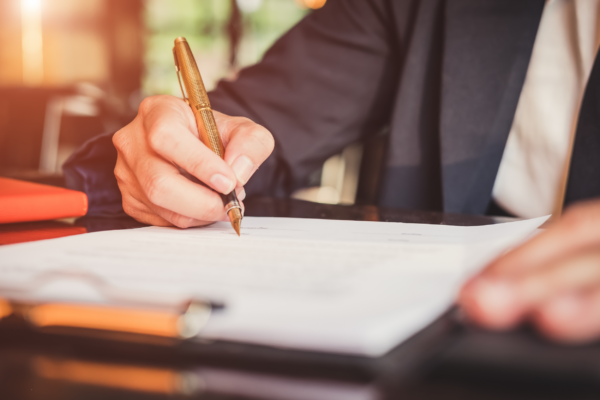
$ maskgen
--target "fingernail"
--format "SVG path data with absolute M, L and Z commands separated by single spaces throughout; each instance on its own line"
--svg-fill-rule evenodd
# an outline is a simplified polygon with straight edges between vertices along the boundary
M 236 192 L 238 199 L 238 200 L 243 201 L 246 197 L 246 193 L 244 188 L 240 188 L 242 189 L 238 189 L 238 191 Z
M 471 297 L 487 322 L 497 328 L 503 328 L 508 327 L 514 324 L 518 318 L 519 314 L 519 307 L 516 290 L 507 282 L 499 280 L 494 280 L 479 278 L 471 285 Z
M 252 174 L 255 168 L 253 163 L 248 157 L 244 155 L 239 155 L 236 159 L 232 165 L 232 168 L 238 179 L 243 185 L 248 181 Z
M 214 189 L 224 194 L 230 193 L 235 187 L 235 183 L 226 177 L 220 174 L 215 174 L 210 178 L 210 182 Z
M 581 296 L 576 294 L 564 294 L 550 301 L 545 307 L 545 311 L 552 319 L 565 321 L 571 319 L 579 314 L 583 307 L 583 300 Z

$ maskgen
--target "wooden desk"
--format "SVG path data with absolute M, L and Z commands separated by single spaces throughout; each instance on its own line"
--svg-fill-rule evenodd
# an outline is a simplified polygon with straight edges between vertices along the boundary
M 227 343 L 208 343 L 204 345 L 166 347 L 136 343 L 115 343 L 102 340 L 39 333 L 0 324 L 0 399 L 162 399 L 185 398 L 220 399 L 354 399 L 361 400 L 390 399 L 579 399 L 597 398 L 599 392 L 600 347 L 569 348 L 549 344 L 527 329 L 502 334 L 486 332 L 459 322 L 456 312 L 452 311 L 381 359 L 369 360 L 356 357 L 316 354 Z M 452 215 L 439 213 L 325 205 L 289 200 L 259 198 L 247 201 L 247 215 L 408 222 L 457 225 L 478 225 L 505 222 L 503 218 Z M 144 226 L 129 218 L 112 219 L 82 218 L 73 222 L 0 225 L 0 235 L 7 237 L 36 229 L 59 230 L 66 227 L 72 234 Z

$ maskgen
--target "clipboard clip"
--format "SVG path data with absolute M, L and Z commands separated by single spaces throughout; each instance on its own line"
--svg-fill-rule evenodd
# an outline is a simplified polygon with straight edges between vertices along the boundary
M 0 320 L 7 319 L 18 319 L 41 331 L 58 331 L 73 334 L 100 336 L 104 335 L 111 339 L 123 339 L 130 341 L 141 337 L 171 339 L 176 341 L 188 339 L 198 336 L 206 325 L 215 310 L 224 306 L 200 300 L 191 300 L 182 307 L 177 308 L 154 308 L 132 307 L 108 304 L 54 303 L 31 303 L 0 298 Z

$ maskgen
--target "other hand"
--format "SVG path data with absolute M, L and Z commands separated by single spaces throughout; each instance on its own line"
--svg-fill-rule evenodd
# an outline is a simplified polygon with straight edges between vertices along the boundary
M 526 243 L 494 261 L 479 275 L 466 284 L 461 292 L 459 302 L 470 318 L 484 327 L 495 329 L 508 329 L 526 319 L 530 320 L 548 337 L 565 342 L 584 342 L 600 338 L 600 201 L 588 201 L 574 206 L 567 210 L 563 217 L 543 232 Z
M 274 147 L 274 139 L 267 129 L 245 118 L 227 116 L 218 112 L 213 112 L 225 149 L 224 160 L 215 154 L 199 140 L 198 131 L 192 111 L 182 100 L 171 96 L 154 96 L 144 100 L 140 106 L 138 115 L 133 121 L 115 134 L 112 140 L 119 154 L 114 172 L 122 195 L 124 212 L 141 222 L 161 226 L 175 226 L 183 228 L 204 225 L 227 218 L 221 198 L 216 192 L 227 194 L 235 189 L 240 201 L 246 196 L 243 186 L 271 153 Z M 215 191 L 191 181 L 183 175 L 182 170 L 195 177 Z

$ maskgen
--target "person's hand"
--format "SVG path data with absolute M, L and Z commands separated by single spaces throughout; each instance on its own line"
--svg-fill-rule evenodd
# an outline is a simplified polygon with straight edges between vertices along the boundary
M 460 295 L 459 302 L 471 320 L 485 327 L 495 329 L 509 329 L 527 318 L 532 321 L 547 337 L 564 342 L 584 342 L 600 338 L 600 201 L 589 201 L 569 208 L 562 218 L 545 231 L 526 243 L 494 261 L 481 273 L 464 286 Z
M 197 127 L 191 109 L 181 100 L 171 96 L 156 96 L 145 99 L 140 106 L 138 115 L 132 122 L 114 135 L 113 142 L 119 154 L 114 172 L 122 195 L 124 212 L 141 222 L 161 226 L 175 226 L 183 228 L 204 225 L 227 218 L 221 198 L 215 191 L 191 181 L 184 176 L 185 171 L 219 193 L 227 194 L 235 189 L 240 201 L 246 196 L 243 186 L 271 153 L 274 147 L 274 139 L 268 130 L 243 117 L 230 117 L 214 111 L 217 125 L 226 149 L 224 161 L 199 140 Z

